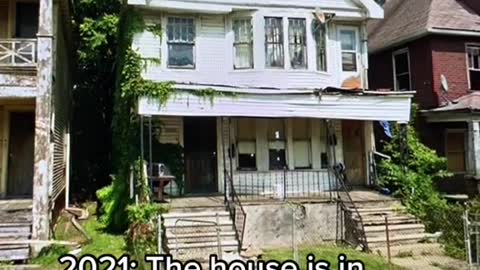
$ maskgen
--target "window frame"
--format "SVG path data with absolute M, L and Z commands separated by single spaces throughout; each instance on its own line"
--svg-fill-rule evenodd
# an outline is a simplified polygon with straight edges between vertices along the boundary
M 303 17 L 288 17 L 287 20 L 288 25 L 288 29 L 286 30 L 287 34 L 288 51 L 289 55 L 288 60 L 290 61 L 289 65 L 290 69 L 295 70 L 308 70 L 309 66 L 308 65 L 308 39 L 307 26 L 308 22 L 307 18 Z M 304 23 L 303 33 L 304 35 L 303 40 L 304 38 L 304 43 L 291 43 L 290 37 L 291 31 L 292 21 L 303 21 Z M 304 60 L 304 66 L 299 66 L 297 67 L 292 64 L 292 46 L 295 47 L 299 46 L 303 46 L 304 56 L 303 54 Z
M 234 71 L 235 70 L 250 70 L 255 69 L 255 61 L 254 48 L 255 40 L 254 25 L 254 21 L 252 16 L 239 16 L 237 17 L 233 17 L 231 20 L 231 27 L 233 34 L 233 44 L 232 42 L 233 55 L 232 62 Z M 249 43 L 245 42 L 237 42 L 235 38 L 235 22 L 238 21 L 243 21 L 243 20 L 247 21 L 247 19 L 250 23 L 251 31 L 251 40 Z M 236 46 L 238 46 L 239 45 L 249 45 L 251 53 L 250 63 L 250 67 L 236 67 Z
M 285 118 L 276 118 L 272 119 L 269 119 L 266 129 L 267 150 L 268 164 L 268 170 L 271 171 L 277 171 L 287 169 L 289 168 L 288 159 L 288 145 L 289 135 L 287 131 L 287 119 Z M 283 142 L 283 149 L 284 155 L 283 160 L 284 158 L 285 163 L 283 168 L 272 168 L 272 167 L 270 163 L 270 151 L 276 149 L 270 147 L 270 144 L 277 142 Z M 284 139 L 278 139 L 272 140 L 269 138 L 270 126 L 269 124 L 277 120 L 282 122 L 283 132 Z
M 392 54 L 393 75 L 394 79 L 394 91 L 406 91 L 404 90 L 400 90 L 399 88 L 398 81 L 398 76 L 403 76 L 407 74 L 408 74 L 409 82 L 409 88 L 411 88 L 406 90 L 407 91 L 411 91 L 412 86 L 411 73 L 411 66 L 409 49 L 408 48 L 404 48 L 394 51 Z M 396 67 L 396 56 L 401 55 L 406 53 L 408 55 L 407 56 L 408 73 L 405 73 L 397 74 Z
M 237 118 L 235 121 L 235 137 L 236 149 L 235 153 L 236 159 L 236 165 L 237 171 L 258 171 L 259 164 L 257 163 L 258 151 L 259 151 L 256 144 L 258 139 L 257 136 L 257 126 L 256 119 L 254 118 L 243 117 L 241 118 Z M 255 168 L 245 167 L 240 167 L 240 152 L 239 148 L 240 142 L 247 142 L 252 143 L 252 141 L 255 145 Z M 253 121 L 254 131 L 254 139 L 240 139 L 239 133 L 239 129 L 240 121 L 238 121 L 243 119 L 248 119 L 249 121 Z
M 286 67 L 286 63 L 285 42 L 285 29 L 284 25 L 285 21 L 285 17 L 281 16 L 265 16 L 263 17 L 264 25 L 264 42 L 265 68 L 268 69 L 285 69 Z M 268 42 L 267 33 L 267 19 L 276 19 L 280 20 L 280 25 L 279 23 L 280 28 L 281 38 L 278 42 Z M 274 45 L 277 44 L 280 46 L 282 55 L 281 60 L 282 58 L 282 65 L 280 66 L 273 66 L 268 64 L 268 45 Z
M 358 27 L 348 26 L 339 26 L 337 31 L 340 53 L 340 66 L 341 72 L 346 73 L 357 73 L 360 71 L 359 62 L 359 56 L 360 52 L 359 50 L 361 45 L 359 41 L 359 31 Z M 350 31 L 354 32 L 355 39 L 354 41 L 355 49 L 353 50 L 344 50 L 342 47 L 342 42 L 340 38 L 342 30 L 343 31 Z M 354 56 L 355 62 L 355 70 L 352 71 L 343 69 L 343 54 L 346 53 L 354 53 L 355 57 Z
M 329 51 L 328 47 L 329 37 L 329 27 L 327 23 L 323 23 L 324 29 L 324 35 L 323 39 L 324 47 L 325 69 L 323 70 L 319 68 L 319 63 L 318 59 L 319 55 L 319 43 L 317 38 L 317 34 L 315 33 L 312 34 L 314 42 L 315 42 L 315 58 L 316 72 L 321 73 L 328 73 L 329 69 L 328 65 L 329 63 L 328 59 Z M 313 23 L 314 25 L 316 19 L 315 18 L 311 20 L 311 24 L 313 27 Z
M 166 65 L 168 69 L 187 70 L 195 70 L 197 63 L 196 58 L 197 40 L 198 28 L 197 30 L 198 24 L 197 19 L 193 16 L 170 15 L 166 16 L 165 32 L 166 34 Z M 193 24 L 193 29 L 194 33 L 193 42 L 186 42 L 170 41 L 168 37 L 169 21 L 171 18 L 182 19 L 187 19 L 192 20 Z M 193 63 L 192 66 L 181 66 L 171 65 L 169 61 L 170 57 L 170 51 L 169 47 L 171 44 L 182 45 L 187 45 L 187 44 L 192 46 L 192 52 L 193 56 L 192 59 Z
M 477 91 L 480 90 L 480 89 L 474 89 L 472 88 L 471 75 L 470 73 L 473 71 L 474 72 L 479 72 L 480 74 L 480 66 L 479 69 L 471 68 L 470 65 L 471 61 L 470 63 L 469 48 L 472 47 L 476 47 L 479 51 L 480 52 L 480 43 L 466 43 L 465 46 L 466 63 L 467 71 L 468 84 L 469 90 L 473 91 Z M 480 65 L 480 58 L 479 60 L 479 67 Z M 480 53 L 479 54 L 479 59 L 480 57 Z
M 468 130 L 459 128 L 448 128 L 445 130 L 444 145 L 444 151 L 445 157 L 447 160 L 447 167 L 448 165 L 448 155 L 449 151 L 447 151 L 449 141 L 448 138 L 448 134 L 451 133 L 459 133 L 463 134 L 463 142 L 464 146 L 463 155 L 464 171 L 452 171 L 452 173 L 457 174 L 465 174 L 469 171 L 468 159 L 467 154 L 468 156 Z

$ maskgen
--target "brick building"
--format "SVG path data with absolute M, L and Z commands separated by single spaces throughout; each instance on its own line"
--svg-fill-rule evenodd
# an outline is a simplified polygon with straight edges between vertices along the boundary
M 480 111 L 480 94 L 475 91 L 480 89 L 480 2 L 476 0 L 388 0 L 384 6 L 386 19 L 369 23 L 369 42 L 370 59 L 369 80 L 371 89 L 391 89 L 395 91 L 411 89 L 417 92 L 414 100 L 423 112 L 417 122 L 421 137 L 425 143 L 447 158 L 449 170 L 455 173 L 454 181 L 450 181 L 440 184 L 442 190 L 452 193 L 478 193 L 478 179 L 480 179 L 480 133 L 479 129 Z

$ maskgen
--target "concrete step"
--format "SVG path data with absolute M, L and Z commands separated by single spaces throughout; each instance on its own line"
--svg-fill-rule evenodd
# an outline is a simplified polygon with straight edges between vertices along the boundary
M 169 219 L 190 218 L 195 218 L 193 219 L 208 217 L 216 217 L 217 215 L 220 217 L 225 217 L 229 218 L 230 216 L 228 212 L 226 211 L 204 211 L 200 212 L 175 212 L 161 215 L 165 220 Z
M 399 235 L 412 234 L 418 234 L 425 233 L 425 225 L 418 223 L 412 223 L 410 224 L 397 224 L 389 226 L 389 234 L 391 237 Z M 367 238 L 372 237 L 386 237 L 386 227 L 383 225 L 376 225 L 372 226 L 364 226 L 364 230 Z
M 21 261 L 29 259 L 30 255 L 30 250 L 28 246 L 29 245 L 1 245 L 0 243 L 0 261 Z
M 213 248 L 217 248 L 219 244 L 215 241 L 211 241 L 213 242 L 190 243 L 178 243 L 178 245 L 173 244 L 168 246 L 172 252 L 173 251 L 177 249 L 179 250 L 182 249 L 182 250 L 189 249 L 194 249 Z M 229 241 L 221 242 L 221 246 L 223 251 L 230 251 L 238 248 L 238 241 L 236 240 L 231 240 Z
M 179 239 L 189 238 L 193 238 L 212 237 L 217 237 L 217 233 L 215 232 L 208 232 L 200 234 L 196 233 L 177 233 L 177 236 L 173 231 L 169 231 L 166 233 L 166 237 L 169 238 L 175 239 L 175 237 Z M 227 231 L 221 231 L 220 234 L 221 237 L 236 236 L 236 235 L 235 231 L 231 230 Z
M 179 228 L 210 227 L 215 227 L 218 225 L 213 223 L 207 222 L 201 222 L 206 220 L 204 219 L 200 219 L 193 221 L 182 221 L 176 222 L 175 218 L 170 220 L 165 220 L 164 224 L 165 228 L 169 229 L 172 228 L 172 229 L 176 227 Z M 225 226 L 233 226 L 233 222 L 229 219 L 223 219 L 219 220 L 218 226 L 222 227 Z M 216 222 L 217 221 L 209 220 L 208 221 Z
M 423 233 L 419 234 L 410 234 L 393 236 L 389 238 L 390 244 L 390 246 L 394 246 L 412 244 L 417 243 L 427 238 L 428 238 L 429 234 Z M 387 244 L 386 236 L 384 237 L 373 237 L 367 238 L 367 243 L 368 241 L 369 248 L 373 249 L 374 248 L 385 247 Z
M 415 217 L 408 215 L 401 215 L 397 216 L 389 216 L 388 219 L 388 223 L 393 225 L 394 224 L 419 223 L 418 222 L 418 221 Z M 369 216 L 363 217 L 362 215 L 362 219 L 364 226 L 371 225 L 385 225 L 385 218 L 382 216 Z M 353 216 L 354 221 L 358 221 L 361 219 L 357 218 L 359 217 Z
M 400 213 L 402 214 L 406 213 L 406 209 L 403 207 L 394 208 L 392 207 L 388 207 L 378 208 L 375 207 L 371 208 L 357 208 L 357 211 L 362 215 L 368 215 L 373 214 L 371 215 L 384 214 L 390 214 L 394 213 L 396 214 Z M 351 208 L 348 209 L 348 211 L 352 213 L 356 213 L 355 209 Z
M 31 233 L 23 232 L 2 232 L 0 229 L 0 245 L 2 241 L 21 240 L 26 240 L 30 239 L 31 235 Z

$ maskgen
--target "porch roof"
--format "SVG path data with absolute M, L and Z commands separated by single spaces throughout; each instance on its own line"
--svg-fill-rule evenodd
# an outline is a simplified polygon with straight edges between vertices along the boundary
M 408 122 L 410 118 L 411 99 L 413 92 L 387 92 L 367 91 L 359 89 L 340 89 L 336 88 L 314 89 L 266 89 L 236 88 L 225 86 L 215 86 L 214 89 L 220 93 L 212 98 L 200 96 L 197 91 L 208 87 L 195 85 L 176 85 L 177 92 L 165 104 L 161 104 L 157 99 L 143 97 L 139 99 L 137 111 L 139 115 L 179 116 L 232 117 L 295 118 L 293 117 L 328 119 L 363 120 L 368 121 L 391 121 Z

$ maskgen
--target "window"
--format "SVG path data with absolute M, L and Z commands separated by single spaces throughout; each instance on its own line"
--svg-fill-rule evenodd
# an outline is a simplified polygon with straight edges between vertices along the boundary
M 475 90 L 480 90 L 480 45 L 475 46 L 471 45 L 467 46 L 468 61 L 469 77 L 470 89 Z
M 266 17 L 265 20 L 265 36 L 266 58 L 266 67 L 284 67 L 284 43 L 283 22 L 282 18 Z
M 168 42 L 167 40 L 168 48 L 168 67 L 187 68 L 194 68 L 195 66 L 194 58 L 195 40 L 195 26 L 193 18 L 178 18 L 174 17 L 172 18 L 168 18 L 167 30 Z
M 236 69 L 244 69 L 253 68 L 253 38 L 251 18 L 247 19 L 237 19 L 233 21 L 234 41 L 234 56 L 235 54 L 234 67 Z
M 466 172 L 465 151 L 465 131 L 455 131 L 449 130 L 451 131 L 447 131 L 446 138 L 446 147 L 445 151 L 447 160 L 447 166 L 450 171 L 459 173 L 460 172 Z
M 237 141 L 238 155 L 238 168 L 241 170 L 257 170 L 256 161 L 256 126 L 255 119 L 246 118 L 242 118 L 237 120 L 237 135 L 238 143 Z
M 269 120 L 268 125 L 268 136 L 269 158 L 269 170 L 283 170 L 286 166 L 286 154 L 285 147 L 286 143 L 285 134 L 285 127 L 283 119 L 272 119 L 274 120 Z
M 326 46 L 326 36 L 327 34 L 326 29 L 326 25 L 322 23 L 321 24 L 318 20 L 314 20 L 314 33 L 316 44 L 316 58 L 317 70 L 320 71 L 327 71 Z
M 289 19 L 289 46 L 290 60 L 290 64 L 293 69 L 307 69 L 307 61 L 306 26 L 306 19 Z
M 400 51 L 394 52 L 393 57 L 395 88 L 396 91 L 411 90 L 410 79 L 409 56 L 408 50 L 402 50 Z
M 16 15 L 15 38 L 36 38 L 38 30 L 39 7 L 37 3 L 26 3 L 20 2 L 16 4 Z
M 349 72 L 357 72 L 357 47 L 356 30 L 340 30 L 340 36 L 342 55 L 342 70 Z
M 309 119 L 293 119 L 292 122 L 293 149 L 294 157 L 294 165 L 295 169 L 305 169 L 312 168 L 311 155 L 311 134 L 310 123 Z

